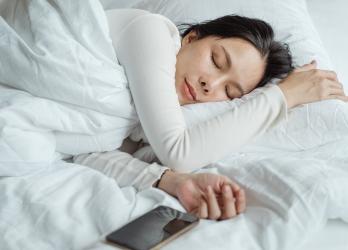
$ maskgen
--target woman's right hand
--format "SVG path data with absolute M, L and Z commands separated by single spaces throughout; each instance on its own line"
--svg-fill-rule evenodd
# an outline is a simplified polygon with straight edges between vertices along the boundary
M 337 76 L 334 71 L 322 70 L 317 69 L 317 65 L 315 61 L 312 62 L 296 69 L 278 84 L 284 95 L 287 101 L 287 105 L 289 109 L 297 106 L 303 104 L 325 100 L 330 99 L 339 99 L 347 102 L 348 98 L 345 94 L 342 84 L 338 82 Z
M 226 176 L 210 173 L 179 173 L 169 170 L 167 170 L 163 175 L 158 184 L 158 188 L 161 189 L 177 198 L 187 211 L 201 218 L 208 219 L 219 220 L 230 219 L 245 211 L 246 207 L 246 201 L 245 192 L 238 184 L 231 180 Z

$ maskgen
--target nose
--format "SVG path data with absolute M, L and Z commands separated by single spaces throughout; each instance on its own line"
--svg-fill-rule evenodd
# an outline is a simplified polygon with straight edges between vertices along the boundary
M 214 90 L 220 86 L 223 81 L 222 77 L 217 77 L 213 78 L 207 79 L 202 79 L 200 82 L 200 84 L 204 92 L 208 94 L 214 92 Z

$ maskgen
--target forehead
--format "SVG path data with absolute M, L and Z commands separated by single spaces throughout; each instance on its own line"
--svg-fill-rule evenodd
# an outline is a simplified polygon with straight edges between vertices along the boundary
M 240 60 L 246 60 L 251 59 L 254 61 L 259 62 L 263 61 L 261 54 L 253 44 L 246 40 L 239 38 L 222 38 L 212 37 L 211 40 L 211 45 L 214 46 L 219 47 L 223 46 L 227 52 L 231 53 L 231 56 L 239 57 Z

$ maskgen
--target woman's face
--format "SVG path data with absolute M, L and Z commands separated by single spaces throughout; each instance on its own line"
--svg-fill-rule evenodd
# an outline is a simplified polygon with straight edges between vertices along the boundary
M 176 70 L 175 79 L 176 91 L 179 98 L 180 105 L 190 104 L 204 102 L 222 101 L 240 97 L 255 89 L 258 83 L 262 78 L 265 66 L 265 62 L 258 50 L 250 43 L 245 40 L 238 38 L 228 38 L 222 39 L 217 37 L 211 36 L 201 39 L 197 39 L 196 34 L 192 31 L 182 39 L 182 46 L 177 55 Z

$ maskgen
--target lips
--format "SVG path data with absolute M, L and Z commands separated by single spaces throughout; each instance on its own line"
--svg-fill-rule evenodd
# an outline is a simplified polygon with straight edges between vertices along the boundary
M 186 94 L 189 96 L 188 97 L 193 100 L 196 101 L 196 94 L 194 88 L 188 83 L 186 79 L 185 80 L 185 84 L 188 90 L 189 91 L 184 91 L 186 92 L 190 92 Z

